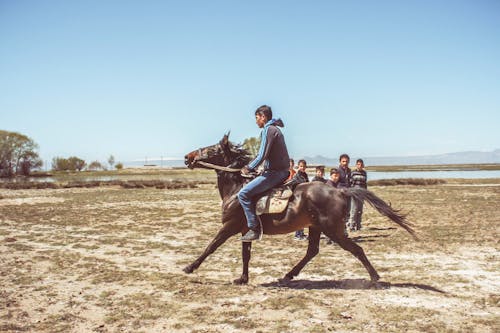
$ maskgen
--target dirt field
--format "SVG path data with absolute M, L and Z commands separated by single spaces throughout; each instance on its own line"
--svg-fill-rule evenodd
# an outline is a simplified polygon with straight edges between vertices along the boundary
M 249 286 L 234 286 L 231 282 L 241 274 L 240 243 L 237 237 L 232 238 L 204 262 L 198 270 L 188 276 L 181 270 L 198 256 L 218 229 L 220 221 L 220 200 L 214 184 L 203 184 L 197 189 L 127 189 L 111 187 L 28 190 L 0 190 L 0 332 L 500 332 L 500 252 L 499 237 L 500 215 L 500 179 L 473 182 L 458 180 L 435 186 L 374 186 L 370 189 L 397 208 L 403 208 L 416 225 L 421 241 L 416 242 L 404 231 L 369 207 L 365 209 L 363 230 L 352 234 L 381 276 L 379 288 L 370 286 L 368 274 L 357 259 L 335 245 L 328 245 L 322 240 L 320 253 L 290 285 L 282 286 L 276 282 L 304 256 L 307 242 L 294 241 L 292 234 L 265 238 L 253 247 Z

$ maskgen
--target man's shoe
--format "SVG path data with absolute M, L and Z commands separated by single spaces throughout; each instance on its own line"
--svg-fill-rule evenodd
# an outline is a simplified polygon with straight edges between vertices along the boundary
M 251 242 L 255 240 L 261 240 L 262 238 L 262 230 L 263 229 L 259 228 L 256 230 L 250 229 L 245 235 L 240 238 L 241 241 L 244 242 Z

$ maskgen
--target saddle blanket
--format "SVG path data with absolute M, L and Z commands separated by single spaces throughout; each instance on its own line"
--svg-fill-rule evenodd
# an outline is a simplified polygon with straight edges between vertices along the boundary
M 289 200 L 293 193 L 289 186 L 284 186 L 282 187 L 274 188 L 268 192 L 256 202 L 256 214 L 259 215 L 271 213 L 280 213 L 285 210 L 288 204 Z

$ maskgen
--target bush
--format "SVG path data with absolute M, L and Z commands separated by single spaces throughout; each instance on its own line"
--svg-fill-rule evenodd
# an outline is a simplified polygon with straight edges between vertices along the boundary
M 86 163 L 85 161 L 77 157 L 73 156 L 68 158 L 54 157 L 52 161 L 52 169 L 56 171 L 76 171 L 76 170 L 80 171 L 85 167 Z
M 98 161 L 93 161 L 88 165 L 87 170 L 95 171 L 96 170 L 105 170 L 105 167 Z

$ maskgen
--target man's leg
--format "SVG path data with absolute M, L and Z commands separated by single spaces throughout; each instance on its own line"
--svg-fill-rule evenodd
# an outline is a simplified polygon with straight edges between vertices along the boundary
M 351 231 L 357 230 L 359 205 L 360 205 L 360 201 L 354 198 L 351 198 L 351 205 L 350 210 L 349 221 L 348 226 Z
M 244 211 L 247 221 L 247 225 L 250 229 L 255 230 L 258 226 L 257 218 L 255 211 L 255 204 L 253 199 L 257 194 L 261 192 L 260 187 L 264 180 L 263 176 L 258 176 L 246 185 L 239 191 L 238 196 L 239 201 Z
M 255 212 L 255 198 L 260 194 L 270 189 L 283 182 L 286 178 L 288 174 L 288 170 L 283 171 L 267 171 L 250 182 L 241 189 L 238 194 L 238 198 L 246 216 L 247 220 L 247 224 L 251 231 L 256 231 L 260 234 L 263 230 L 260 230 L 260 225 Z
M 361 225 L 363 210 L 363 203 L 361 200 L 358 204 L 357 214 L 356 219 L 356 226 L 357 230 L 361 230 L 362 226 Z

